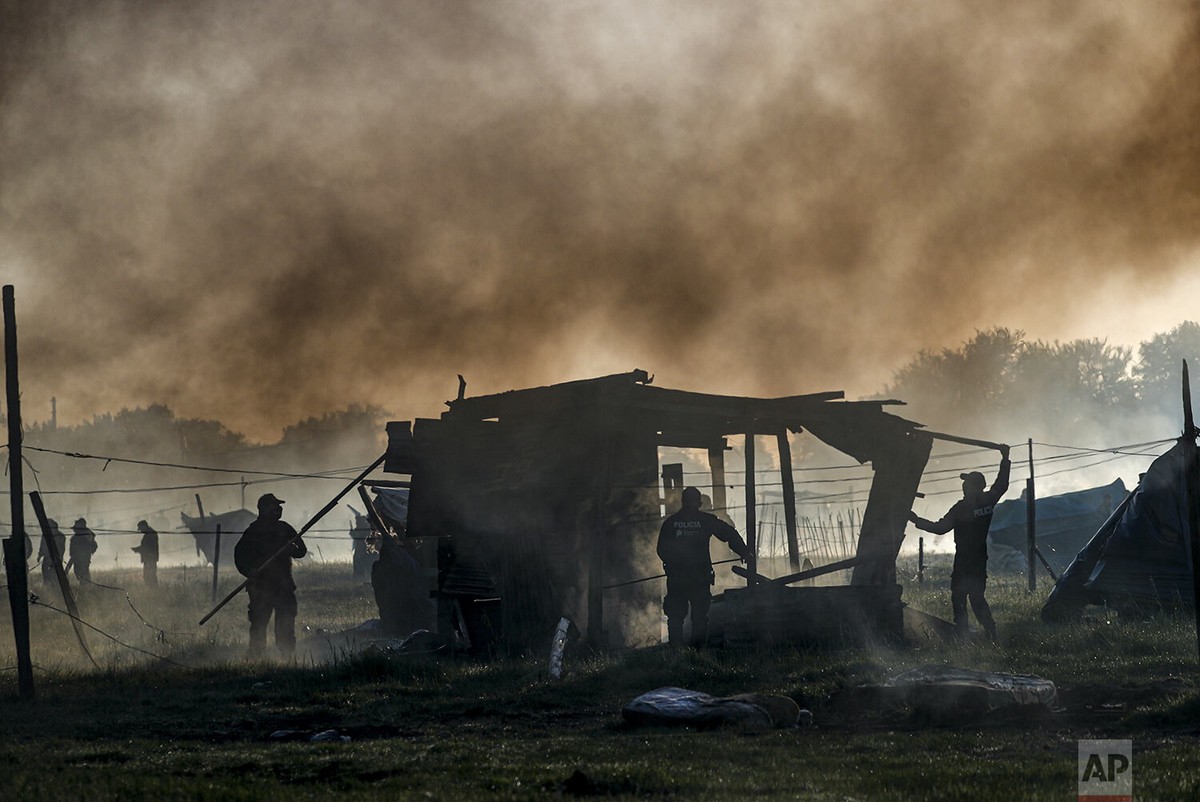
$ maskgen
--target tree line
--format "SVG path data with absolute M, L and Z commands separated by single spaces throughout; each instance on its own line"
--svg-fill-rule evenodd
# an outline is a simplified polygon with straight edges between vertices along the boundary
M 923 350 L 894 374 L 893 380 L 880 395 L 905 401 L 911 409 L 898 411 L 933 428 L 976 432 L 983 436 L 1012 440 L 1017 435 L 1061 440 L 1071 438 L 1082 444 L 1117 444 L 1131 439 L 1155 439 L 1177 436 L 1182 429 L 1181 364 L 1186 358 L 1194 377 L 1200 373 L 1200 324 L 1187 320 L 1166 332 L 1157 334 L 1134 348 L 1110 344 L 1106 339 L 1094 338 L 1051 343 L 1028 339 L 1022 330 L 997 328 L 979 331 L 959 347 Z

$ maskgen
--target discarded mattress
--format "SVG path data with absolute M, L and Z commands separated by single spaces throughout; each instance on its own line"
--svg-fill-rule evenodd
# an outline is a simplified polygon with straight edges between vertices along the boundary
M 744 694 L 720 698 L 699 692 L 675 687 L 663 687 L 636 697 L 622 709 L 622 715 L 627 722 L 637 725 L 690 726 L 705 729 L 728 726 L 744 729 L 768 729 L 791 728 L 811 723 L 811 714 L 803 710 L 789 697 L 754 694 Z
M 941 716 L 960 716 L 1016 708 L 1054 708 L 1057 703 L 1057 691 L 1054 682 L 1032 675 L 983 672 L 950 666 L 926 665 L 897 675 L 876 688 L 885 701 L 908 705 L 921 712 Z

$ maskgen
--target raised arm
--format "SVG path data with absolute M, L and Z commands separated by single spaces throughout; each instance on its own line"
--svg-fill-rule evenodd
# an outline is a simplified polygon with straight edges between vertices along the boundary
M 1004 495 L 1008 488 L 1011 468 L 1011 462 L 1009 456 L 1009 447 L 1005 445 L 1002 450 L 1002 458 L 996 480 L 988 491 L 988 496 L 992 503 L 996 502 Z
M 938 535 L 945 534 L 953 529 L 956 521 L 956 515 L 957 505 L 954 505 L 939 521 L 931 521 L 920 517 L 910 511 L 909 519 L 918 529 Z

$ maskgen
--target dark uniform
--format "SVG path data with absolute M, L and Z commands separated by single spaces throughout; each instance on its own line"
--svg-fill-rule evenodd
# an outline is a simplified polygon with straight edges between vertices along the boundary
M 69 550 L 75 576 L 78 580 L 91 582 L 90 565 L 93 555 L 97 550 L 96 536 L 87 526 L 86 519 L 80 518 L 72 525 L 73 533 L 70 539 Z
M 150 587 L 157 587 L 157 563 L 159 559 L 159 534 L 144 520 L 138 522 L 137 527 L 144 534 L 139 545 L 131 549 L 139 554 L 143 567 L 143 576 L 145 584 Z
M 259 518 L 246 528 L 235 548 L 235 564 L 239 572 L 248 578 L 247 589 L 249 598 L 248 615 L 250 627 L 249 655 L 259 656 L 265 649 L 267 623 L 273 613 L 275 617 L 274 629 L 276 646 L 285 657 L 293 656 L 295 649 L 295 623 L 297 605 L 291 567 L 293 558 L 304 557 L 307 552 L 306 546 L 293 527 L 281 520 L 283 502 L 268 493 L 258 500 Z M 268 559 L 290 543 L 290 549 L 267 564 Z M 259 574 L 251 575 L 261 567 Z
M 920 529 L 939 535 L 954 529 L 955 555 L 951 580 L 951 591 L 954 622 L 964 636 L 969 628 L 966 609 L 968 600 L 979 623 L 994 640 L 997 636 L 996 626 L 985 596 L 987 573 L 987 537 L 995 505 L 1008 489 L 1011 464 L 1006 449 L 996 480 L 990 489 L 984 490 L 986 480 L 981 473 L 975 472 L 960 475 L 963 481 L 964 498 L 956 503 L 939 521 L 932 522 L 912 514 L 909 519 Z
M 668 641 L 674 644 L 682 643 L 684 622 L 690 607 L 692 626 L 692 642 L 702 646 L 707 640 L 708 613 L 711 601 L 710 588 L 714 582 L 709 545 L 710 536 L 727 543 L 734 552 L 745 559 L 747 547 L 735 528 L 709 513 L 700 510 L 700 493 L 693 488 L 685 488 L 680 510 L 666 519 L 660 530 L 656 552 L 662 561 L 667 578 L 667 592 L 662 606 L 668 619 Z

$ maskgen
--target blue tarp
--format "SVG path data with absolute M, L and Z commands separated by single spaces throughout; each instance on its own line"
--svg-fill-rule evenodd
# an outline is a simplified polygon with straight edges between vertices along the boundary
M 1118 607 L 1148 611 L 1165 607 L 1192 607 L 1193 597 L 1184 478 L 1183 445 L 1179 443 L 1152 463 L 1122 511 L 1096 533 L 1056 584 L 1043 610 L 1043 618 L 1060 619 L 1090 603 L 1105 603 Z
M 1036 499 L 1036 529 L 1038 546 L 1044 558 L 1058 571 L 1065 569 L 1077 553 L 1092 537 L 1128 493 L 1123 481 L 1119 478 L 1107 485 Z M 1020 498 L 1002 502 L 996 506 L 989 534 L 989 541 L 1022 552 L 1026 551 L 1027 505 L 1023 491 Z

